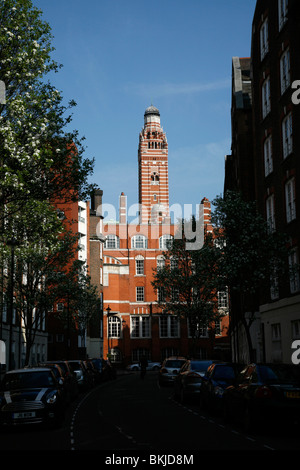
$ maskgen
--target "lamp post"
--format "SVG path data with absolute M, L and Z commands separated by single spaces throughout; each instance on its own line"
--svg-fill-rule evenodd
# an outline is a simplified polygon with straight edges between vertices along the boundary
M 107 316 L 107 324 L 108 340 L 108 352 L 107 354 L 109 357 L 110 360 L 110 349 L 111 349 L 109 345 L 110 332 L 109 329 L 109 320 L 111 309 L 108 304 L 108 307 L 106 308 Z
M 11 249 L 11 263 L 10 267 L 9 288 L 9 307 L 8 311 L 9 315 L 8 314 L 9 322 L 9 337 L 8 366 L 9 371 L 12 367 L 12 351 L 13 323 L 13 319 L 14 297 L 14 261 L 15 247 L 18 246 L 18 242 L 13 238 L 8 241 L 7 244 Z

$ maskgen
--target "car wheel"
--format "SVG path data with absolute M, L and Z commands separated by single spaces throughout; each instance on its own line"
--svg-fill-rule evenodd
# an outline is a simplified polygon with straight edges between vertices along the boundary
M 133 371 L 137 371 L 140 370 L 136 367 L 133 367 L 132 370 Z
M 158 366 L 154 366 L 153 369 L 153 371 L 158 371 L 159 369 L 159 367 Z

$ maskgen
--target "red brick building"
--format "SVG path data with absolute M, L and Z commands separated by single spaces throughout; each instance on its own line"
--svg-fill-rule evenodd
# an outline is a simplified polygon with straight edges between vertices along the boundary
M 171 222 L 169 200 L 168 163 L 168 145 L 166 135 L 161 127 L 159 110 L 152 105 L 144 113 L 144 127 L 139 136 L 138 158 L 139 192 L 139 223 L 130 223 L 127 219 L 127 200 L 123 192 L 120 196 L 119 213 L 119 221 L 104 222 L 103 233 L 106 238 L 103 255 L 104 339 L 104 357 L 110 356 L 113 362 L 122 365 L 138 361 L 141 355 L 146 355 L 149 359 L 158 361 L 172 354 L 188 356 L 190 352 L 190 341 L 189 330 L 186 320 L 179 320 L 171 315 L 163 315 L 157 303 L 157 294 L 152 287 L 153 273 L 162 259 L 162 253 L 167 247 L 168 240 L 176 235 L 176 225 Z M 214 347 L 216 341 L 206 329 L 197 343 L 197 356 L 201 358 L 210 357 L 215 354 Z M 219 339 L 227 338 L 218 346 L 222 349 L 228 350 L 227 335 L 227 316 L 225 316 L 220 331 Z M 203 199 L 200 216 L 210 220 L 210 202 Z M 222 309 L 227 307 L 224 296 Z

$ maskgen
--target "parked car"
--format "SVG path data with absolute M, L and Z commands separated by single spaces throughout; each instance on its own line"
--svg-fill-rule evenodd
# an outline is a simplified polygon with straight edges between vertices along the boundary
M 84 360 L 83 363 L 86 368 L 88 374 L 90 378 L 91 386 L 95 386 L 96 384 L 100 383 L 100 377 L 98 371 L 95 367 L 93 363 L 88 359 L 86 360 Z
M 48 368 L 36 367 L 38 368 L 27 368 L 9 371 L 5 375 L 1 384 L 0 403 L 0 421 L 1 425 L 15 425 L 44 423 L 58 425 L 63 421 L 66 405 L 66 398 L 64 389 L 61 380 L 57 380 L 52 369 Z
M 66 392 L 69 403 L 73 400 L 78 396 L 79 390 L 78 384 L 75 376 L 72 372 L 69 365 L 66 361 L 58 360 L 60 361 L 47 361 L 38 365 L 46 367 L 52 367 L 54 371 L 58 368 L 58 370 L 63 379 Z
M 183 365 L 175 378 L 174 385 L 174 391 L 175 397 L 179 398 L 182 403 L 184 402 L 187 397 L 192 397 L 199 396 L 202 383 L 202 379 L 209 366 L 214 362 L 210 360 L 187 360 Z
M 231 363 L 213 363 L 208 368 L 202 379 L 202 383 L 200 391 L 200 406 L 209 408 L 212 411 L 221 411 L 223 408 L 223 395 L 226 388 L 234 383 L 238 373 L 244 368 L 244 365 Z
M 148 364 L 146 370 L 149 371 L 157 371 L 160 369 L 161 365 L 161 363 L 160 362 L 148 361 Z M 135 363 L 131 364 L 126 367 L 127 371 L 140 371 L 141 369 L 140 364 L 138 363 Z
M 92 382 L 91 375 L 92 374 L 88 373 L 87 369 L 82 360 L 68 360 L 68 363 L 73 373 L 75 374 L 80 391 L 81 390 L 87 390 L 91 388 L 92 386 Z
M 160 385 L 165 385 L 174 384 L 174 381 L 179 371 L 182 366 L 186 361 L 186 358 L 182 357 L 171 356 L 171 357 L 166 358 L 163 362 L 159 371 L 159 376 L 158 380 Z
M 257 425 L 262 423 L 275 425 L 285 423 L 293 424 L 295 421 L 300 422 L 300 368 L 298 365 L 286 364 L 264 364 L 251 364 L 245 367 L 243 371 L 239 374 L 234 384 L 228 387 L 224 392 L 223 400 L 224 408 L 224 417 L 226 421 L 232 419 L 242 423 L 247 432 Z

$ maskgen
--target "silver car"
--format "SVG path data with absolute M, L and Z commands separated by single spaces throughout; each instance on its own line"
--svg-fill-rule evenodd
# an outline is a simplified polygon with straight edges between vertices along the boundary
M 186 362 L 186 358 L 182 357 L 178 357 L 174 356 L 175 357 L 169 357 L 164 360 L 161 367 L 159 371 L 159 383 L 160 385 L 164 385 L 173 384 L 175 379 L 177 376 L 182 365 Z
M 160 362 L 156 362 L 148 361 L 148 364 L 146 370 L 149 371 L 157 371 L 160 369 L 161 365 L 161 363 Z M 140 371 L 141 369 L 139 363 L 134 363 L 132 364 L 127 366 L 126 369 L 128 371 Z

